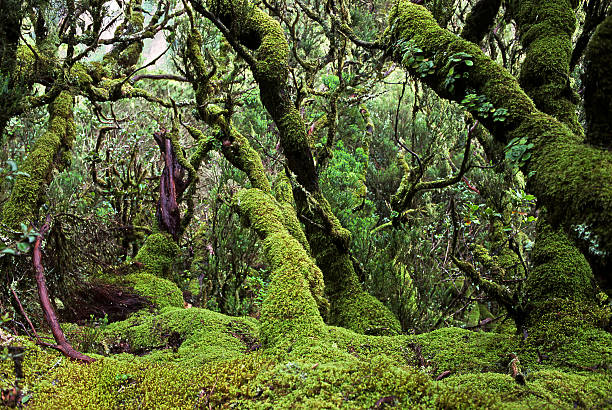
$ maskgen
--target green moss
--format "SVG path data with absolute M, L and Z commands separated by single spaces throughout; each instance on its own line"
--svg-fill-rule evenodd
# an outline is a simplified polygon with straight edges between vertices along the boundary
M 145 312 L 132 316 L 124 321 L 110 324 L 101 330 L 96 341 L 98 353 L 106 354 L 119 351 L 143 355 L 147 360 L 171 362 L 188 362 L 193 367 L 215 360 L 227 360 L 239 357 L 249 351 L 258 349 L 258 322 L 251 318 L 241 318 L 231 317 L 204 309 L 194 308 L 186 309 L 170 307 L 162 310 L 159 314 L 153 315 Z
M 164 278 L 172 278 L 173 274 L 172 269 L 175 264 L 180 251 L 179 247 L 176 243 L 168 234 L 162 233 L 155 233 L 148 237 L 136 256 L 135 260 L 143 264 L 145 272 Z
M 182 292 L 175 283 L 170 280 L 160 277 L 147 271 L 142 271 L 118 277 L 112 281 L 133 288 L 135 292 L 150 299 L 158 308 L 171 307 L 183 307 L 184 303 Z
M 297 217 L 291 185 L 289 179 L 284 172 L 279 174 L 275 183 L 275 196 L 277 200 L 284 218 L 284 225 L 292 236 L 299 241 L 306 251 L 308 253 L 310 253 L 310 247 L 300 223 Z
M 9 199 L 2 209 L 2 222 L 11 227 L 17 226 L 22 222 L 28 222 L 37 214 L 39 205 L 44 201 L 43 194 L 52 177 L 53 169 L 61 169 L 66 166 L 64 153 L 71 150 L 75 134 L 75 128 L 73 114 L 74 98 L 68 91 L 63 91 L 49 106 L 49 121 L 45 133 L 40 136 L 25 160 L 21 169 L 25 174 L 17 178 Z
M 458 328 L 445 328 L 408 338 L 421 347 L 421 351 L 432 374 L 436 375 L 444 371 L 450 371 L 454 374 L 460 373 L 487 372 L 505 372 L 510 359 L 508 355 L 517 349 L 517 341 L 514 335 L 478 332 L 474 332 Z
M 592 408 L 606 405 L 610 380 L 600 376 L 589 374 L 566 374 L 561 372 L 548 370 L 541 370 L 529 374 L 526 385 L 517 384 L 510 375 L 491 373 L 452 376 L 437 383 L 445 390 L 444 398 L 449 407 L 469 408 L 473 407 L 531 409 L 536 408 L 568 408 L 575 407 Z M 481 401 L 484 395 L 486 401 Z
M 522 44 L 526 51 L 526 56 L 521 68 L 520 81 L 523 88 L 534 100 L 538 109 L 555 117 L 562 122 L 568 125 L 572 131 L 578 135 L 583 135 L 584 131 L 578 121 L 577 112 L 578 97 L 571 88 L 569 82 L 569 66 L 573 47 L 572 42 L 572 36 L 575 30 L 576 20 L 571 0 L 548 0 L 535 2 L 530 0 L 521 2 L 515 13 Z
M 373 296 L 363 291 L 353 265 L 350 255 L 339 246 L 335 239 L 343 236 L 343 232 L 334 235 L 319 229 L 308 233 L 308 237 L 312 252 L 324 275 L 325 292 L 331 304 L 329 323 L 338 326 L 346 327 L 357 332 L 375 334 L 397 334 L 402 331 L 399 322 L 387 308 Z M 329 226 L 329 222 L 316 213 L 315 222 L 322 226 Z M 344 231 L 339 222 L 329 210 L 337 229 Z
M 296 239 L 291 236 L 283 224 L 284 217 L 272 196 L 258 189 L 242 190 L 237 196 L 234 203 L 247 224 L 253 228 L 263 241 L 265 255 L 271 268 L 270 283 L 263 304 L 261 314 L 261 331 L 264 342 L 271 346 L 278 343 L 289 335 L 295 337 L 317 334 L 321 330 L 323 323 L 319 310 L 325 311 L 327 303 L 323 296 L 323 286 L 322 273 Z
M 515 349 L 512 340 L 506 336 L 458 329 L 444 329 L 417 336 L 377 337 L 360 335 L 341 328 L 326 327 L 324 332 L 304 338 L 290 338 L 273 349 L 248 351 L 244 335 L 257 336 L 257 322 L 252 319 L 233 318 L 201 309 L 165 309 L 158 315 L 142 314 L 108 326 L 101 331 L 108 348 L 141 347 L 143 356 L 122 353 L 106 358 L 94 355 L 99 360 L 91 365 L 83 365 L 67 360 L 60 360 L 57 352 L 44 350 L 26 341 L 25 378 L 20 384 L 33 394 L 28 405 L 33 408 L 57 408 L 69 403 L 77 408 L 214 408 L 227 407 L 250 408 L 373 408 L 381 400 L 406 408 L 500 408 L 571 408 L 575 406 L 606 406 L 611 379 L 609 373 L 561 371 L 543 368 L 531 371 L 524 386 L 518 384 L 506 372 L 507 354 Z M 6 387 L 13 379 L 12 361 L 1 361 L 0 371 L 4 374 L 1 387 Z M 432 379 L 445 370 L 451 371 L 451 376 L 436 383 Z
M 345 327 L 359 333 L 374 335 L 395 335 L 401 333 L 401 326 L 397 318 L 377 299 L 363 290 L 360 289 L 356 290 L 349 290 L 336 295 L 332 299 L 332 306 L 329 323 Z
M 79 88 L 84 88 L 92 84 L 93 80 L 91 76 L 88 71 L 89 71 L 88 67 L 84 63 L 76 62 L 71 68 L 69 74 L 73 80 Z
M 531 357 L 532 362 L 541 362 L 545 364 L 576 369 L 612 369 L 612 335 L 603 329 L 609 325 L 612 316 L 610 310 L 599 308 L 589 303 L 579 302 L 558 298 L 552 298 L 534 306 L 534 312 L 527 323 L 529 330 L 524 349 L 538 357 Z
M 459 101 L 465 96 L 457 90 L 452 93 L 444 87 L 448 66 L 444 59 L 456 52 L 465 52 L 473 56 L 473 64 L 465 85 L 479 94 L 483 94 L 495 107 L 506 108 L 509 112 L 502 126 L 482 118 L 482 123 L 487 126 L 496 140 L 504 144 L 516 137 L 527 137 L 535 146 L 524 173 L 528 176 L 528 189 L 538 197 L 538 204 L 548 208 L 555 222 L 562 222 L 567 225 L 585 224 L 600 240 L 601 250 L 609 252 L 612 248 L 612 230 L 609 223 L 612 218 L 612 186 L 608 183 L 612 177 L 612 158 L 609 153 L 584 145 L 580 137 L 555 119 L 536 110 L 535 106 L 512 75 L 483 54 L 475 45 L 459 38 L 438 26 L 427 10 L 406 0 L 399 0 L 390 13 L 390 27 L 384 35 L 391 53 L 398 40 L 412 40 L 417 47 L 421 48 L 426 56 L 435 56 L 437 65 L 443 68 L 423 80 L 441 96 Z M 563 20 L 565 15 L 559 23 L 563 28 L 572 22 Z M 534 13 L 540 10 L 539 5 L 533 9 Z
M 545 217 L 541 217 L 538 223 L 538 237 L 531 257 L 535 268 L 529 273 L 525 288 L 530 300 L 536 303 L 552 298 L 563 298 L 585 302 L 594 300 L 594 279 L 589 265 L 585 258 L 563 232 L 552 228 L 544 223 Z

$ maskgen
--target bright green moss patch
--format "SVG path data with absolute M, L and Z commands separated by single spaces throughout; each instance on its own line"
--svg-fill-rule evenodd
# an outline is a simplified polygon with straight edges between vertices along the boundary
M 500 335 L 471 332 L 459 329 L 446 329 L 432 335 L 385 337 L 362 336 L 341 328 L 329 328 L 329 334 L 318 340 L 303 339 L 281 349 L 248 351 L 234 335 L 238 328 L 256 332 L 256 322 L 251 319 L 232 318 L 200 309 L 168 309 L 157 316 L 143 316 L 108 326 L 103 332 L 107 338 L 127 332 L 131 340 L 143 340 L 145 346 L 163 342 L 165 334 L 175 332 L 185 339 L 176 352 L 166 346 L 164 355 L 153 353 L 141 357 L 123 353 L 99 359 L 93 365 L 82 365 L 60 358 L 56 352 L 41 349 L 28 343 L 24 362 L 25 378 L 20 384 L 31 392 L 30 407 L 35 408 L 59 408 L 69 403 L 76 408 L 216 408 L 223 407 L 256 408 L 370 408 L 383 404 L 422 408 L 562 408 L 607 406 L 611 379 L 609 374 L 594 372 L 564 372 L 548 369 L 537 369 L 527 375 L 526 385 L 520 385 L 502 368 L 494 372 L 484 372 L 472 358 L 479 348 L 502 354 L 507 345 L 490 343 Z M 455 370 L 450 376 L 438 382 L 433 380 L 438 373 L 423 372 L 412 356 L 415 340 L 422 342 L 422 353 L 429 361 L 432 352 L 449 357 L 446 368 Z M 14 378 L 11 361 L 1 361 L 4 387 Z M 463 365 L 463 370 L 450 366 L 452 362 Z M 210 354 L 215 346 L 218 354 Z M 233 345 L 231 338 L 239 342 Z
M 251 318 L 236 318 L 199 308 L 184 309 L 180 308 L 166 308 L 156 315 L 144 313 L 133 315 L 125 321 L 113 323 L 102 329 L 96 342 L 98 353 L 115 353 L 124 352 L 137 354 L 155 361 L 162 360 L 176 362 L 188 361 L 195 367 L 197 362 L 202 364 L 209 361 L 232 359 L 246 353 L 258 350 L 261 346 L 258 337 L 258 322 Z M 160 351 L 163 355 L 152 355 Z
M 359 333 L 371 335 L 395 335 L 401 333 L 401 326 L 395 316 L 378 299 L 364 291 L 360 290 L 354 292 L 342 292 L 333 299 L 331 315 L 332 324 L 335 323 Z
M 157 276 L 168 278 L 172 277 L 172 268 L 175 263 L 180 250 L 178 246 L 169 235 L 162 233 L 156 233 L 149 236 L 135 258 L 135 260 L 143 264 L 145 271 Z
M 448 403 L 461 408 L 476 407 L 498 407 L 522 409 L 544 408 L 594 408 L 609 405 L 609 391 L 612 381 L 609 377 L 590 373 L 570 374 L 552 370 L 540 370 L 529 374 L 525 386 L 518 383 L 509 375 L 496 373 L 472 374 L 453 376 L 436 383 L 445 390 L 447 397 L 454 399 Z M 488 399 L 488 403 L 474 400 L 483 396 Z
M 345 329 L 325 326 L 316 334 L 287 336 L 271 350 L 258 346 L 258 322 L 251 318 L 234 318 L 202 309 L 167 308 L 156 314 L 141 313 L 101 329 L 96 343 L 109 357 L 94 355 L 98 360 L 90 365 L 81 365 L 63 358 L 55 351 L 41 349 L 30 342 L 17 341 L 25 345 L 24 378 L 19 384 L 31 395 L 29 405 L 34 409 L 60 408 L 69 403 L 76 408 L 227 408 L 371 408 L 381 404 L 398 405 L 402 408 L 562 408 L 607 406 L 612 378 L 607 369 L 561 371 L 528 364 L 525 385 L 518 384 L 508 373 L 508 353 L 516 351 L 513 336 L 449 328 L 415 336 L 378 337 L 361 335 Z M 0 361 L 0 387 L 5 388 L 14 382 L 12 360 Z M 451 375 L 438 382 L 433 380 L 447 369 Z
M 446 371 L 450 371 L 454 374 L 459 373 L 484 372 L 505 372 L 510 359 L 508 355 L 517 348 L 517 342 L 515 337 L 496 333 L 474 332 L 458 328 L 445 328 L 415 336 L 409 339 L 421 347 L 421 352 L 427 366 L 432 366 L 432 374 L 436 374 Z
M 175 283 L 169 280 L 152 274 L 145 271 L 146 272 L 137 272 L 114 278 L 112 282 L 128 286 L 133 288 L 135 292 L 150 299 L 153 304 L 158 308 L 171 307 L 183 307 L 184 304 L 182 292 Z
M 283 223 L 284 217 L 275 199 L 269 194 L 257 189 L 239 191 L 234 200 L 234 204 L 243 218 L 245 223 L 253 228 L 263 241 L 265 255 L 272 270 L 270 282 L 261 311 L 261 330 L 263 342 L 273 346 L 287 336 L 294 337 L 317 334 L 322 330 L 323 322 L 319 309 L 324 312 L 327 308 L 327 302 L 323 296 L 323 286 L 322 273 L 297 240 L 288 232 Z

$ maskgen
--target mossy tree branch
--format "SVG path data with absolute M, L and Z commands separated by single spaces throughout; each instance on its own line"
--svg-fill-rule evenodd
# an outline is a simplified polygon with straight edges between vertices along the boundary
M 424 81 L 441 96 L 456 101 L 461 101 L 467 90 L 486 97 L 496 107 L 509 110 L 504 122 L 495 122 L 490 118 L 479 118 L 497 141 L 506 144 L 515 137 L 527 137 L 534 146 L 532 154 L 524 168 L 529 190 L 537 196 L 540 204 L 547 207 L 554 222 L 562 222 L 567 226 L 586 223 L 598 237 L 602 248 L 608 251 L 612 251 L 612 230 L 609 223 L 612 218 L 612 187 L 609 182 L 612 178 L 612 154 L 583 144 L 581 137 L 573 132 L 564 124 L 538 110 L 513 76 L 482 53 L 476 45 L 460 38 L 439 27 L 429 12 L 422 7 L 405 0 L 399 0 L 391 11 L 389 28 L 385 33 L 389 53 L 393 54 L 393 46 L 400 40 L 411 41 L 427 55 L 433 57 L 438 68 L 435 74 L 426 77 Z M 447 58 L 456 52 L 465 52 L 472 56 L 473 65 L 464 84 L 451 92 L 443 85 L 450 68 Z M 396 60 L 401 61 L 401 56 L 395 56 Z
M 288 92 L 288 61 L 290 50 L 283 31 L 279 23 L 256 6 L 244 3 L 210 1 L 206 4 L 215 17 L 233 28 L 231 43 L 237 39 L 241 44 L 238 54 L 243 46 L 253 51 L 253 60 L 249 62 L 255 79 L 259 85 L 261 101 L 277 125 L 288 167 L 295 179 L 293 191 L 300 218 L 305 224 L 305 231 L 312 252 L 325 277 L 326 292 L 332 304 L 330 322 L 362 332 L 374 329 L 384 332 L 395 333 L 399 331 L 399 324 L 390 312 L 377 300 L 363 291 L 353 267 L 349 252 L 350 233 L 340 223 L 333 213 L 329 204 L 320 191 L 317 172 L 306 134 L 306 128 L 303 120 Z M 195 9 L 200 12 L 205 6 L 196 0 L 192 0 Z
M 476 44 L 480 43 L 490 31 L 495 21 L 495 18 L 501 5 L 501 0 L 479 0 L 472 8 L 469 15 L 466 19 L 465 24 L 461 33 L 461 37 Z

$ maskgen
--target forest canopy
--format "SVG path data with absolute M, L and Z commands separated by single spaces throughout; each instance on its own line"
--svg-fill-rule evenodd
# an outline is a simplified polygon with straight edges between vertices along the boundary
M 612 374 L 612 98 L 612 5 L 603 0 L 197 0 L 0 0 L 0 228 L 0 403 L 7 406 L 41 408 L 413 408 L 563 408 L 611 406 Z

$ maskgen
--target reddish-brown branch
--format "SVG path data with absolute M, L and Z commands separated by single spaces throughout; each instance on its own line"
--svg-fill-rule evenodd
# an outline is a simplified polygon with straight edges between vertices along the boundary
M 36 239 L 33 251 L 33 263 L 35 268 L 38 293 L 45 318 L 50 327 L 57 344 L 52 347 L 60 351 L 69 358 L 87 363 L 95 361 L 96 360 L 79 352 L 73 348 L 67 340 L 62 330 L 57 317 L 50 300 L 46 284 L 44 273 L 44 268 L 42 264 L 42 258 L 41 247 L 43 238 L 50 228 L 50 216 L 48 216 L 45 222 L 40 230 L 39 235 Z
M 35 338 L 36 338 L 38 343 L 42 343 L 42 342 L 38 334 L 25 310 L 22 305 L 20 299 L 19 299 L 17 294 L 13 288 L 11 286 L 11 291 L 18 305 L 20 311 L 22 315 L 23 315 L 31 329 Z
M 480 195 L 480 191 L 474 186 L 470 183 L 469 179 L 465 176 L 461 177 L 468 188 L 469 189 L 476 193 Z
M 181 225 L 181 220 L 179 206 L 179 199 L 187 187 L 188 182 L 185 178 L 185 170 L 179 162 L 170 138 L 167 136 L 165 131 L 154 133 L 154 137 L 160 149 L 164 163 L 164 168 L 160 180 L 160 197 L 158 203 L 156 215 L 160 229 L 171 234 L 175 240 L 179 240 Z

